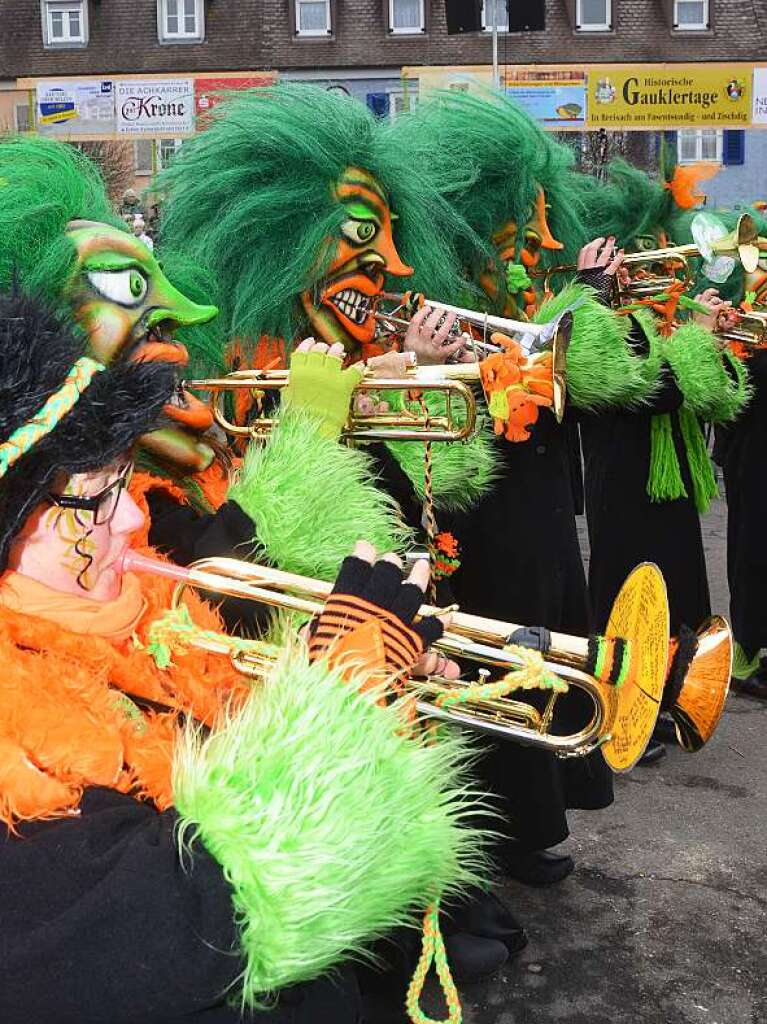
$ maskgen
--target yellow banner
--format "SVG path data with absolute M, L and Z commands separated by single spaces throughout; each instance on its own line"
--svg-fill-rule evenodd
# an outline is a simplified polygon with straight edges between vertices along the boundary
M 628 129 L 662 129 L 667 128 L 748 126 L 751 120 L 752 66 L 728 64 L 659 65 L 592 65 L 588 67 L 587 128 Z

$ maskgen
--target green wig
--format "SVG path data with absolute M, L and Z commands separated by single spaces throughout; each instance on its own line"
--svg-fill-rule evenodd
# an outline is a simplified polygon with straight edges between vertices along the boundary
M 186 144 L 171 166 L 158 177 L 157 186 L 164 198 L 160 251 L 170 277 L 191 296 L 203 291 L 222 311 L 210 328 L 182 333 L 201 370 L 220 366 L 224 344 L 236 336 L 247 345 L 263 335 L 284 338 L 289 346 L 305 326 L 298 296 L 322 279 L 334 254 L 327 240 L 337 237 L 346 213 L 334 195 L 334 187 L 346 169 L 355 165 L 373 175 L 382 186 L 397 217 L 393 226 L 395 242 L 404 261 L 422 267 L 443 294 L 454 293 L 459 276 L 457 259 L 451 258 L 450 245 L 466 228 L 442 194 L 440 179 L 416 163 L 390 130 L 359 102 L 305 84 L 284 84 L 231 97 L 216 109 L 211 126 Z
M 7 290 L 15 276 L 25 291 L 42 296 L 57 305 L 76 266 L 76 249 L 65 233 L 71 220 L 84 219 L 107 223 L 124 228 L 124 224 L 113 214 L 100 173 L 92 162 L 72 146 L 56 141 L 26 136 L 7 136 L 0 140 L 0 289 Z

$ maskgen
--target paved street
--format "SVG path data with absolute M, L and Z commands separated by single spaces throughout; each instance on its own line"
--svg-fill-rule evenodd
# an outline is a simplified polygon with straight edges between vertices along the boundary
M 617 780 L 615 806 L 603 812 L 573 812 L 567 848 L 576 859 L 576 873 L 559 886 L 538 891 L 507 882 L 501 892 L 529 929 L 530 945 L 520 958 L 491 983 L 463 989 L 466 1024 L 767 1024 L 767 910 L 765 833 L 767 829 L 767 707 L 745 698 L 731 696 L 721 727 L 708 748 L 694 756 L 673 749 L 663 761 Z M 704 522 L 714 610 L 727 612 L 725 565 L 725 507 L 719 501 Z

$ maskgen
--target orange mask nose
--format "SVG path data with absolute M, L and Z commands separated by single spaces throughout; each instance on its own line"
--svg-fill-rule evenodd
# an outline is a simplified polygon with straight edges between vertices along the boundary
M 550 250 L 560 250 L 564 248 L 563 244 L 554 238 L 547 223 L 545 191 L 540 189 L 536 200 L 534 225 L 541 239 L 541 247 Z

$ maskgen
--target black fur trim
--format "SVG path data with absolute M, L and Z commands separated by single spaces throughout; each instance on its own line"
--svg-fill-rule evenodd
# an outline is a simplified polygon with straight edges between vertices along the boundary
M 682 623 L 677 636 L 677 648 L 674 655 L 662 697 L 661 712 L 668 711 L 676 704 L 682 689 L 686 676 L 697 650 L 698 640 L 695 632 L 687 626 Z

